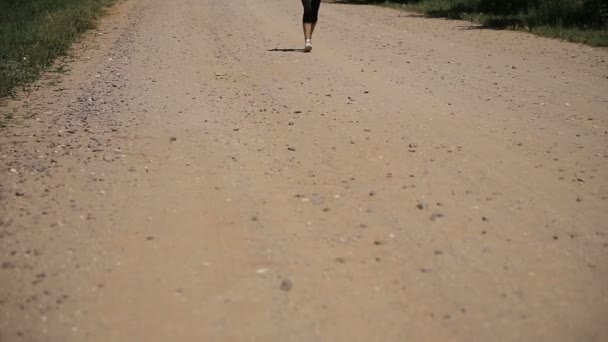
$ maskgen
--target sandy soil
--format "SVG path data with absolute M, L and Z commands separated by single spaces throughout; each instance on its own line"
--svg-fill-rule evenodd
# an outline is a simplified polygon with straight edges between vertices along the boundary
M 313 53 L 301 54 L 300 5 L 297 0 L 128 0 L 116 5 L 97 30 L 80 43 L 66 73 L 49 76 L 32 92 L 2 106 L 17 117 L 9 127 L 0 131 L 0 341 L 608 341 L 608 51 L 514 32 L 483 30 L 467 22 L 427 19 L 385 8 L 324 2 Z

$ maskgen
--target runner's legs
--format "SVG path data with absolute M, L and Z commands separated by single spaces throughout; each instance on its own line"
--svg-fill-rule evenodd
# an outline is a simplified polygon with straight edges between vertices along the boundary
M 303 23 L 303 28 L 305 39 L 311 39 L 315 27 L 318 20 L 318 14 L 320 6 L 321 0 L 301 0 L 304 8 Z

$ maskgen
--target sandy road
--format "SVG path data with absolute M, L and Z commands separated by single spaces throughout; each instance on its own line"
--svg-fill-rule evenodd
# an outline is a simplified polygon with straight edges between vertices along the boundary
M 128 0 L 116 6 L 97 32 L 81 43 L 70 71 L 21 99 L 4 104 L 2 109 L 16 114 L 17 124 L 1 132 L 0 227 L 0 341 L 604 341 L 608 339 L 608 51 L 511 32 L 480 30 L 465 22 L 430 20 L 383 8 L 324 2 L 313 54 L 298 53 L 301 44 L 298 1 L 275 0 Z

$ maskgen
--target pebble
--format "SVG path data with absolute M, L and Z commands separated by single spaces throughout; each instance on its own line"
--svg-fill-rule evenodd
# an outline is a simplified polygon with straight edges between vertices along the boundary
M 293 282 L 289 279 L 285 279 L 281 282 L 280 289 L 285 292 L 286 292 L 290 291 L 293 287 Z
M 4 262 L 1 264 L 1 268 L 6 270 L 7 269 L 12 269 L 16 266 L 11 262 Z
M 440 213 L 434 213 L 430 216 L 430 220 L 432 221 L 436 221 L 443 217 L 444 217 L 444 215 Z
M 428 208 L 428 204 L 426 202 L 422 201 L 418 201 L 417 205 L 415 206 L 420 210 L 422 210 Z
M 269 270 L 266 268 L 261 268 L 257 270 L 256 273 L 261 275 L 267 273 Z

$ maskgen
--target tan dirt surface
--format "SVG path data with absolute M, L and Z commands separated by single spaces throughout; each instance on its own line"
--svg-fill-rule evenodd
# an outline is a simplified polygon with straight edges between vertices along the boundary
M 0 133 L 0 341 L 608 341 L 608 50 L 557 41 L 518 32 L 484 30 L 467 22 L 429 19 L 385 8 L 324 2 L 311 54 L 302 54 L 301 5 L 297 0 L 126 0 L 115 6 L 99 27 L 76 47 L 76 56 L 66 73 L 47 77 L 31 92 L 1 106 L 17 118 Z

